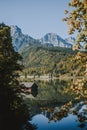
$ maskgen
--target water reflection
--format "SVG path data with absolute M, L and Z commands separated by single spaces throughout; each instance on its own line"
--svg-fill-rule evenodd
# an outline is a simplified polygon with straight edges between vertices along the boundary
M 76 104 L 72 105 L 74 104 L 71 105 L 70 101 L 69 103 L 62 105 L 64 106 L 59 107 L 55 107 L 53 111 L 53 107 L 51 111 L 50 109 L 52 108 L 46 108 L 46 111 L 44 107 L 40 109 L 42 109 L 42 110 L 41 114 L 37 114 L 34 116 L 33 117 L 31 123 L 33 123 L 37 125 L 38 129 L 39 130 L 54 130 L 52 129 L 59 130 L 66 130 L 64 129 L 71 130 L 86 130 L 87 128 L 87 106 L 85 102 L 80 102 Z M 63 111 L 66 110 L 65 112 Z
M 67 82 L 68 81 L 64 81 L 54 80 L 56 81 L 45 82 L 41 81 L 37 82 L 39 87 L 38 92 L 38 94 L 35 100 L 36 104 L 37 102 L 39 109 L 40 107 L 40 112 L 33 115 L 31 122 L 33 125 L 33 123 L 37 125 L 38 129 L 39 130 L 66 130 L 86 130 L 87 128 L 87 104 L 86 99 L 81 97 L 82 96 L 77 95 L 77 93 L 73 92 L 70 86 L 71 86 L 72 82 L 71 81 Z
M 55 107 L 54 109 L 50 108 L 46 108 L 46 111 L 44 108 L 40 108 L 42 109 L 42 113 L 49 119 L 48 123 L 49 122 L 53 120 L 56 122 L 62 119 L 62 118 L 67 116 L 70 108 L 71 106 L 71 102 L 68 103 L 60 107 Z
M 56 122 L 52 121 L 49 123 L 48 124 L 48 120 L 45 116 L 41 115 L 37 115 L 32 118 L 32 123 L 36 123 L 38 127 L 38 130 L 54 130 L 52 129 L 57 130 L 66 130 L 64 129 L 69 130 L 80 130 L 78 126 L 79 124 L 80 126 L 80 124 L 76 122 L 77 118 L 78 117 L 74 116 L 72 118 L 72 115 L 68 115 L 68 117 L 67 118 L 63 118 L 61 121 L 54 123 Z
M 44 81 L 38 81 L 37 83 L 39 87 L 38 86 L 38 91 L 37 100 L 43 100 L 43 102 L 44 104 L 44 101 L 48 101 L 49 105 L 50 103 L 54 104 L 54 102 L 61 102 L 59 103 L 64 102 L 66 102 L 75 98 L 75 94 L 69 89 L 70 87 L 71 81 L 68 82 L 66 81 L 55 80 L 53 81 L 48 82 Z

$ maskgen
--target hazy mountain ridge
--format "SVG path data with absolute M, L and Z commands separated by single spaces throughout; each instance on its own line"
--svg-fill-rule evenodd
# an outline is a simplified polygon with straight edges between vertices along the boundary
M 32 45 L 35 44 L 40 44 L 44 45 L 42 44 L 46 45 L 45 44 L 49 46 L 55 46 L 59 47 L 72 48 L 74 42 L 75 45 L 75 40 L 70 40 L 70 38 L 66 39 L 65 40 L 56 34 L 54 33 L 48 33 L 43 37 L 40 39 L 35 39 L 28 35 L 23 34 L 20 28 L 17 26 L 12 25 L 11 28 L 12 42 L 14 47 L 16 51 L 19 51 L 20 49 L 25 47 L 26 46 Z M 74 39 L 73 37 L 72 39 Z

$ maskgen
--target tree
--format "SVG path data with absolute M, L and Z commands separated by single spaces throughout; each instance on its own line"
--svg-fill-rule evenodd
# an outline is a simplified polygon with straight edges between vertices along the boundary
M 0 92 L 1 92 L 0 96 L 3 96 L 3 98 L 0 98 L 0 101 L 1 99 L 0 104 L 2 100 L 2 102 L 4 106 L 7 98 L 7 101 L 8 105 L 7 109 L 9 106 L 10 110 L 12 105 L 12 100 L 13 100 L 11 96 L 10 94 L 12 94 L 9 92 L 12 92 L 13 95 L 17 95 L 18 93 L 18 86 L 19 84 L 17 79 L 18 75 L 17 71 L 21 69 L 20 65 L 17 63 L 19 62 L 17 62 L 20 57 L 17 52 L 15 52 L 12 46 L 12 43 L 10 33 L 10 27 L 7 26 L 3 24 L 0 24 L 0 87 L 1 91 Z M 11 97 L 11 99 L 9 98 Z M 9 101 L 11 100 L 11 102 Z
M 73 34 L 76 30 L 78 32 L 77 37 L 77 42 L 79 43 L 84 42 L 82 43 L 87 43 L 87 0 L 71 0 L 71 2 L 69 4 L 70 7 L 72 7 L 72 10 L 70 11 L 65 10 L 65 14 L 69 15 L 65 18 L 62 20 L 66 21 L 69 27 L 69 32 L 68 30 L 69 34 Z
M 2 23 L 1 25 L 0 23 L 0 124 L 1 122 L 0 127 L 2 130 L 6 129 L 5 128 L 10 130 L 10 128 L 14 130 L 15 129 L 19 130 L 20 127 L 28 120 L 29 116 L 29 112 L 27 106 L 25 105 L 23 100 L 20 94 L 19 83 L 17 77 L 18 79 L 18 71 L 22 69 L 22 67 L 18 62 L 21 58 L 21 57 L 18 53 L 14 51 L 14 49 L 12 45 L 12 41 L 10 31 L 10 27 Z M 17 127 L 17 128 L 14 127 L 18 126 Z
M 80 43 L 83 43 L 84 44 L 83 49 L 84 47 L 85 51 L 84 53 L 86 54 L 80 54 L 85 56 L 84 60 L 84 64 L 86 64 L 87 58 L 87 0 L 71 0 L 71 2 L 69 4 L 70 7 L 72 7 L 72 10 L 71 11 L 65 10 L 65 14 L 67 14 L 67 17 L 62 20 L 66 21 L 69 27 L 69 34 L 73 34 L 76 30 L 78 32 L 77 35 L 77 43 L 75 47 L 74 46 L 74 50 L 76 47 L 76 49 L 80 49 Z
M 79 87 L 84 87 L 87 82 L 87 77 L 86 79 L 87 73 L 87 0 L 71 0 L 69 4 L 70 7 L 72 7 L 72 10 L 68 11 L 69 10 L 65 10 L 65 14 L 67 15 L 66 18 L 62 19 L 65 21 L 66 21 L 69 27 L 69 34 L 73 34 L 76 30 L 77 31 L 77 35 L 76 42 L 77 42 L 75 47 L 73 48 L 78 50 L 81 48 L 79 48 L 81 43 L 83 43 L 84 44 L 82 52 L 77 52 L 77 56 L 76 54 L 75 58 L 77 62 L 79 59 L 80 63 L 79 61 L 80 64 L 78 65 L 83 64 L 82 68 L 83 72 L 83 78 L 81 79 L 81 83 L 80 81 L 78 85 L 77 80 L 78 82 L 77 78 L 73 85 L 74 86 L 75 86 L 75 82 L 76 82 L 78 87 L 81 86 Z M 80 91 L 76 90 L 80 93 L 82 92 Z M 87 93 L 86 94 L 87 96 Z

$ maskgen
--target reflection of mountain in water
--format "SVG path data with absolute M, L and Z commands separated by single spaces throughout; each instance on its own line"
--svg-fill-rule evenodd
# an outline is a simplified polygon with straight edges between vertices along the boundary
M 49 119 L 52 117 L 52 113 L 51 113 L 47 111 L 43 111 L 42 114 Z
M 87 106 L 85 102 L 81 102 L 76 104 L 72 106 L 72 103 L 70 102 L 65 104 L 60 107 L 55 107 L 54 109 L 52 108 L 41 108 L 42 110 L 42 114 L 48 118 L 49 122 L 53 120 L 56 122 L 57 121 L 63 119 L 63 118 L 68 116 L 68 114 L 72 114 L 72 116 L 75 115 L 77 116 L 79 122 L 83 122 L 87 121 Z
M 82 99 L 83 98 L 75 99 L 78 95 L 70 90 L 70 86 L 72 83 L 71 81 L 67 82 L 67 81 L 54 80 L 54 81 L 47 82 L 43 81 L 36 81 L 39 87 L 38 88 L 38 94 L 36 98 L 35 96 L 35 101 L 32 101 L 32 118 L 31 123 L 37 124 L 38 129 L 36 130 L 53 130 L 55 127 L 55 130 L 65 130 L 65 129 L 69 130 L 73 130 L 73 129 L 77 130 L 81 130 L 82 127 L 85 130 L 87 129 L 87 103 L 84 98 L 83 102 Z
M 49 127 L 49 130 L 53 130 L 51 129 L 55 128 L 55 130 L 65 130 L 65 129 L 69 130 L 73 130 L 73 129 L 77 130 L 81 130 L 82 127 L 85 130 L 87 129 L 87 106 L 85 101 L 83 101 L 78 103 L 72 104 L 69 102 L 61 106 L 56 106 L 55 108 L 51 107 L 52 108 L 46 107 L 42 107 L 41 110 L 42 110 L 41 114 L 37 114 L 34 116 L 33 117 L 31 122 L 34 123 L 36 122 L 38 129 L 39 130 L 48 130 Z M 65 110 L 66 111 L 65 113 L 67 114 L 64 114 L 64 112 Z M 44 128 L 43 126 L 44 124 Z

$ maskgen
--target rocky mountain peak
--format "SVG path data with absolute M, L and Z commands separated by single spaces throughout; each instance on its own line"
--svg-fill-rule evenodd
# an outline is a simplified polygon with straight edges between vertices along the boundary
M 36 42 L 36 40 L 29 36 L 22 33 L 21 29 L 17 26 L 12 25 L 11 28 L 12 42 L 15 50 L 18 51 L 25 46 L 29 46 L 31 44 Z
M 26 46 L 32 45 L 33 44 L 37 44 L 48 45 L 55 46 L 59 47 L 72 48 L 73 44 L 74 42 L 75 44 L 75 42 L 74 38 L 68 38 L 64 40 L 64 39 L 55 33 L 48 33 L 43 37 L 41 39 L 37 39 L 37 40 L 29 36 L 22 33 L 21 29 L 17 26 L 12 25 L 11 28 L 12 42 L 15 50 L 18 51 L 22 48 Z
M 56 46 L 63 47 L 72 48 L 72 44 L 65 40 L 55 33 L 47 33 L 44 37 L 40 39 L 40 42 L 43 44 L 47 44 L 47 43 L 51 45 Z
M 76 43 L 76 39 L 73 37 L 69 37 L 65 39 L 66 41 L 72 44 L 75 44 Z
M 18 33 L 22 34 L 22 32 L 20 28 L 16 25 L 11 25 L 11 35 L 13 36 Z

